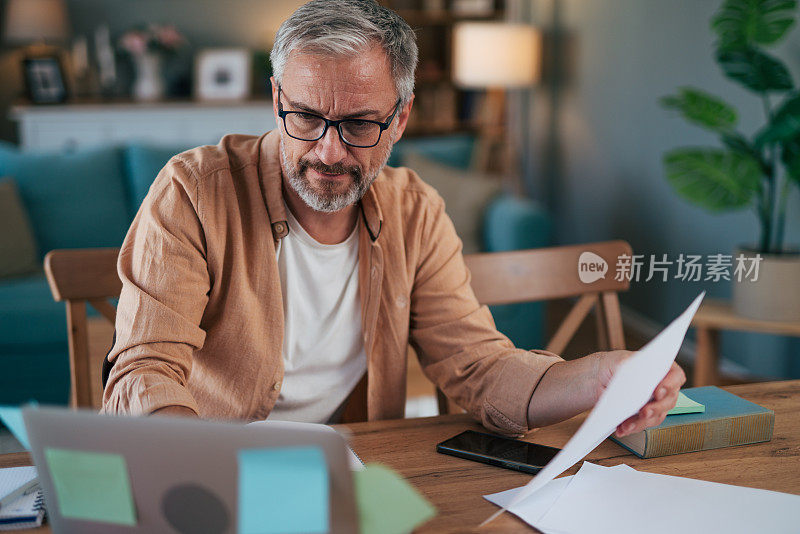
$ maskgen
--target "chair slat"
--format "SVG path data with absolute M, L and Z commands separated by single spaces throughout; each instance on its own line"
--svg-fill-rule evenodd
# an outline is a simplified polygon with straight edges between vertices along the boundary
M 89 299 L 88 302 L 110 322 L 114 325 L 116 318 L 116 309 L 111 303 L 104 299 Z
M 60 301 L 72 299 L 88 300 L 93 299 L 114 298 L 119 296 L 122 286 L 116 271 L 116 264 L 119 251 L 117 247 L 106 249 L 75 249 L 55 250 L 48 253 L 45 258 L 45 270 L 50 287 L 55 300 Z

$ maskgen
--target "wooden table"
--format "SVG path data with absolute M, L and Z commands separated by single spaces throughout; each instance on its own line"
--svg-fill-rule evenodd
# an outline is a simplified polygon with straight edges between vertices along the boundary
M 435 453 L 437 443 L 466 429 L 482 429 L 463 414 L 427 418 L 352 424 L 347 426 L 352 434 L 351 446 L 365 462 L 381 462 L 397 470 L 424 494 L 438 509 L 438 515 L 420 528 L 418 532 L 461 532 L 478 530 L 476 526 L 498 509 L 481 496 L 523 485 L 531 476 Z M 611 441 L 606 440 L 586 458 L 601 465 L 610 466 L 625 463 L 639 470 L 792 493 L 800 494 L 800 380 L 731 386 L 725 389 L 775 411 L 774 439 L 765 443 L 648 459 L 639 459 Z M 552 446 L 563 446 L 574 433 L 585 416 L 578 416 L 568 421 L 533 432 L 525 439 Z M 535 532 L 532 528 L 507 512 L 478 532 Z M 24 453 L 0 456 L 0 467 L 29 465 L 30 457 Z M 44 527 L 27 532 L 42 534 L 50 530 Z M 565 473 L 574 474 L 579 469 L 577 465 Z
M 747 318 L 736 314 L 733 310 L 731 305 L 728 301 L 708 299 L 701 306 L 695 315 L 691 323 L 697 332 L 696 342 L 697 346 L 693 386 L 700 386 L 717 384 L 717 374 L 719 343 L 719 332 L 724 330 L 749 332 L 800 337 L 800 322 L 789 322 L 767 321 Z

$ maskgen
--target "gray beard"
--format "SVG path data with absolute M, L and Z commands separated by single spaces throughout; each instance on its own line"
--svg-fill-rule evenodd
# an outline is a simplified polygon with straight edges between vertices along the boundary
M 367 175 L 359 172 L 353 172 L 349 173 L 354 181 L 344 193 L 320 193 L 313 189 L 305 174 L 308 168 L 308 164 L 295 165 L 287 156 L 282 138 L 280 145 L 281 162 L 290 186 L 307 205 L 315 211 L 327 213 L 337 212 L 361 200 L 388 161 L 394 142 L 393 137 L 382 155 L 382 163 L 371 173 Z

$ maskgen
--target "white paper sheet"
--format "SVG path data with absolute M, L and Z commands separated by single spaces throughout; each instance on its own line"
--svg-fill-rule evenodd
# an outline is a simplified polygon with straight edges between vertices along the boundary
M 543 487 L 557 476 L 583 458 L 609 436 L 617 426 L 640 410 L 651 398 L 655 388 L 667 373 L 679 350 L 691 321 L 704 297 L 703 291 L 685 311 L 644 347 L 620 365 L 615 372 L 610 383 L 587 418 L 575 434 L 564 447 L 517 495 L 510 503 L 482 523 L 486 524 L 505 510 L 513 506 Z
M 800 496 L 665 475 L 642 472 L 631 469 L 610 469 L 584 462 L 583 466 L 557 500 L 539 520 L 530 523 L 546 533 L 593 534 L 611 533 L 628 534 L 663 534 L 679 532 L 683 534 L 707 534 L 711 532 L 724 532 L 728 534 L 749 534 L 763 532 L 773 534 L 796 534 L 800 529 Z
M 566 476 L 550 481 L 540 489 L 512 507 L 508 507 L 509 511 L 527 523 L 533 525 L 539 525 L 540 521 L 565 491 L 573 478 L 573 476 Z M 497 505 L 503 507 L 507 506 L 524 487 L 522 487 L 484 496 L 484 498 Z M 606 469 L 632 469 L 624 463 Z M 558 529 L 550 529 L 542 532 L 546 534 L 561 534 Z

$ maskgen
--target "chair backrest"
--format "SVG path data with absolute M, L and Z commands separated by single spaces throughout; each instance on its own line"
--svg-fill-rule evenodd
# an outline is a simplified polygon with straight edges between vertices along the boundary
M 53 250 L 45 256 L 44 266 L 50 288 L 55 300 L 66 302 L 71 381 L 70 406 L 75 407 L 98 407 L 92 403 L 92 390 L 89 351 L 89 339 L 86 303 L 90 304 L 104 317 L 113 324 L 116 316 L 116 307 L 108 300 L 118 298 L 122 288 L 116 267 L 119 248 L 99 248 L 97 249 L 81 249 Z
M 564 319 L 545 349 L 558 354 L 563 352 L 591 310 L 596 307 L 598 350 L 613 350 L 626 348 L 617 292 L 628 290 L 630 282 L 626 275 L 617 279 L 615 272 L 618 259 L 623 255 L 632 256 L 632 249 L 626 241 L 613 241 L 516 251 L 465 255 L 465 262 L 472 275 L 471 284 L 479 302 L 486 305 L 497 305 L 578 297 L 577 301 Z M 589 282 L 582 282 L 578 270 L 584 268 L 589 276 L 602 269 L 602 262 L 592 256 L 582 261 L 581 256 L 587 251 L 603 259 L 607 269 L 603 277 Z M 440 413 L 449 412 L 449 403 L 445 395 L 437 388 L 437 398 Z

